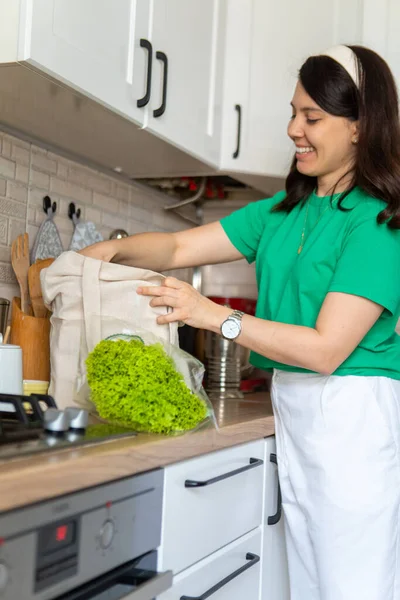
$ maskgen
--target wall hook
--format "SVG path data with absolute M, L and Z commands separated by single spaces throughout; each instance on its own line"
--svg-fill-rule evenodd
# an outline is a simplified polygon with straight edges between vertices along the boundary
M 56 214 L 57 204 L 55 201 L 52 203 L 51 204 L 51 199 L 49 196 L 45 196 L 43 199 L 43 209 L 47 216 L 50 207 L 54 216 L 55 212 Z
M 78 220 L 79 219 L 81 214 L 81 209 L 76 210 L 76 207 L 74 203 L 72 201 L 69 205 L 68 212 L 68 216 L 72 221 L 74 218 L 74 214 Z

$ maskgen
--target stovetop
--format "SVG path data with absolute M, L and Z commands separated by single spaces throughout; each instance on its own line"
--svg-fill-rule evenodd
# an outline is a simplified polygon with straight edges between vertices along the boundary
M 0 461 L 4 459 L 23 457 L 32 454 L 97 443 L 103 441 L 136 435 L 135 431 L 116 425 L 103 423 L 93 424 L 88 424 L 88 415 L 86 411 L 75 407 L 64 411 L 58 410 L 55 400 L 50 396 L 46 395 L 34 394 L 30 396 L 23 396 L 0 394 Z

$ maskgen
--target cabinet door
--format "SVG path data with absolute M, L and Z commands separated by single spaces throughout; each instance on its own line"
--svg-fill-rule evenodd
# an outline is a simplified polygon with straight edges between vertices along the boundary
M 364 9 L 363 28 L 363 44 L 379 53 L 388 63 L 396 79 L 398 88 L 400 88 L 400 39 L 399 35 L 400 21 L 400 3 L 396 0 L 383 0 L 377 4 L 374 0 L 362 0 Z
M 149 38 L 149 2 L 145 0 L 118 0 L 118 8 L 114 0 L 22 0 L 22 16 L 20 26 L 19 51 L 19 60 L 32 66 L 90 97 L 131 120 L 143 125 L 145 114 L 145 108 L 137 106 L 137 100 L 144 96 L 147 83 L 148 57 L 148 50 L 140 45 L 140 38 Z
M 259 600 L 260 589 L 261 555 L 261 530 L 259 529 L 243 537 L 203 560 L 175 577 L 172 588 L 160 596 L 157 600 L 179 600 L 183 597 L 198 598 L 209 597 L 213 600 Z M 213 593 L 206 594 L 214 588 Z
M 289 581 L 283 515 L 280 511 L 278 499 L 278 480 L 277 467 L 275 461 L 276 454 L 275 437 L 271 436 L 265 439 L 265 462 L 266 468 L 265 483 L 264 519 L 263 542 L 263 561 L 261 589 L 261 600 L 290 600 Z
M 218 101 L 215 81 L 218 49 L 218 28 L 224 25 L 218 22 L 220 0 L 154 0 L 152 39 L 154 51 L 163 54 L 155 54 L 151 100 L 151 111 L 149 121 L 149 130 L 187 152 L 212 164 L 217 165 L 219 158 L 219 132 L 215 125 L 215 106 Z
M 251 168 L 251 152 L 248 127 L 249 119 L 248 115 L 251 53 L 254 4 L 252 0 L 227 0 L 225 4 L 226 9 L 225 20 L 225 30 L 223 54 L 225 58 L 223 73 L 223 108 L 221 116 L 222 132 L 220 169 L 230 171 L 245 171 Z
M 286 176 L 290 166 L 293 154 L 293 144 L 289 139 L 286 132 L 291 112 L 290 103 L 297 79 L 298 70 L 308 56 L 320 53 L 338 43 L 358 43 L 361 35 L 362 19 L 359 0 L 320 2 L 320 0 L 304 0 L 298 3 L 291 0 L 254 0 L 252 46 L 251 52 L 249 101 L 246 113 L 248 115 L 249 157 L 247 164 L 248 171 L 257 174 L 275 176 Z
M 171 465 L 165 468 L 163 513 L 161 546 L 159 550 L 159 571 L 171 570 L 176 574 L 234 540 L 260 526 L 262 519 L 262 502 L 264 486 L 264 440 L 257 440 Z

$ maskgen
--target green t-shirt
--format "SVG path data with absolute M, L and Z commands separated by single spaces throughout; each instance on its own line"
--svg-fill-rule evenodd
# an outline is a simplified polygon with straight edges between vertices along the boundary
M 373 198 L 356 187 L 343 201 L 342 206 L 351 209 L 345 212 L 336 208 L 340 195 L 336 195 L 331 203 L 331 197 L 319 197 L 314 193 L 309 197 L 307 223 L 302 252 L 298 254 L 308 204 L 297 205 L 291 212 L 271 212 L 272 207 L 285 198 L 285 192 L 280 192 L 271 198 L 252 203 L 222 219 L 221 224 L 230 240 L 249 263 L 256 262 L 256 273 L 259 293 L 257 304 L 256 316 L 262 319 L 314 328 L 322 305 L 328 292 L 342 292 L 367 298 L 384 307 L 383 313 L 358 346 L 336 371 L 334 375 L 378 375 L 400 379 L 400 337 L 394 332 L 400 313 L 400 230 L 390 230 L 386 224 L 378 225 L 376 219 L 378 213 L 386 206 L 385 202 Z M 298 372 L 307 370 L 275 362 L 257 353 L 251 353 L 252 365 L 269 371 L 274 368 Z

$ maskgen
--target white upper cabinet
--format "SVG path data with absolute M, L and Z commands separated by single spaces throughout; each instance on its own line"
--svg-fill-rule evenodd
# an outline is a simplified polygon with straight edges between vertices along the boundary
M 116 0 L 0 0 L 2 19 L 0 23 L 0 61 L 21 63 L 50 77 L 91 98 L 190 155 L 210 165 L 210 170 L 280 177 L 287 175 L 294 148 L 285 131 L 291 112 L 290 105 L 299 67 L 307 57 L 338 43 L 364 43 L 372 45 L 388 59 L 396 75 L 400 79 L 400 45 L 397 29 L 400 18 L 400 3 L 396 0 L 301 0 Z M 148 156 L 150 172 L 152 156 Z
M 138 106 L 138 101 L 146 95 L 149 52 L 146 42 L 149 35 L 149 2 L 145 0 L 121 0 L 115 1 L 83 0 L 22 0 L 21 4 L 18 60 L 32 66 L 90 97 L 135 122 L 143 124 L 145 117 L 144 106 Z
M 218 40 L 219 28 L 218 17 L 220 0 L 153 0 L 152 32 L 151 36 L 154 52 L 153 71 L 148 129 L 164 139 L 171 141 L 177 146 L 212 164 L 218 164 L 219 139 L 215 121 L 215 110 L 218 103 L 216 84 L 216 70 L 218 54 Z
M 251 140 L 249 136 L 249 124 L 250 120 L 248 115 L 250 91 L 250 73 L 252 45 L 254 0 L 226 0 L 223 5 L 223 13 L 221 19 L 224 23 L 224 27 L 220 32 L 220 41 L 221 45 L 219 59 L 222 65 L 221 69 L 223 73 L 222 110 L 218 106 L 215 112 L 221 128 L 221 141 L 219 165 L 222 169 L 233 171 L 247 170 L 251 151 Z
M 285 176 L 290 168 L 292 156 L 292 144 L 287 137 L 286 131 L 291 112 L 290 103 L 296 82 L 298 70 L 305 59 L 312 54 L 318 54 L 336 43 L 352 43 L 360 41 L 362 22 L 360 0 L 333 0 L 329 3 L 318 0 L 304 0 L 298 3 L 291 0 L 253 0 L 252 9 L 252 44 L 249 56 L 249 89 L 247 105 L 243 107 L 244 128 L 246 129 L 246 145 L 239 169 L 249 173 L 274 176 Z
M 388 63 L 396 79 L 398 87 L 400 87 L 400 38 L 399 34 L 400 22 L 400 2 L 397 0 L 381 0 L 379 3 L 374 0 L 363 0 L 364 9 L 363 28 L 363 44 L 371 48 L 380 54 Z

